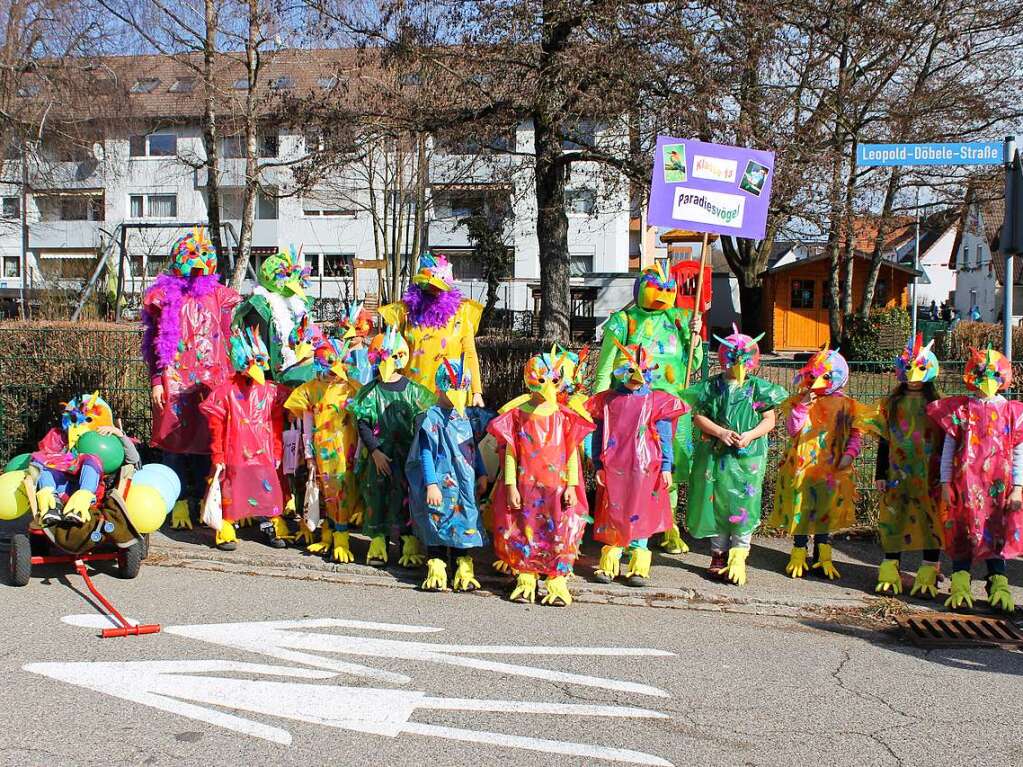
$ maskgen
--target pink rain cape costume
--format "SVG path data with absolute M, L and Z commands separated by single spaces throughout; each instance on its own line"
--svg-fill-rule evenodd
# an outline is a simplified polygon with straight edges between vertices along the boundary
M 210 454 L 210 436 L 205 419 L 199 411 L 200 402 L 211 390 L 232 377 L 229 349 L 231 316 L 241 298 L 235 291 L 219 283 L 220 276 L 216 274 L 216 254 L 201 228 L 176 241 L 171 253 L 172 264 L 169 272 L 159 276 L 143 298 L 142 318 L 144 329 L 142 353 L 150 372 L 152 386 L 163 383 L 166 399 L 163 407 L 153 407 L 151 445 L 167 452 L 206 455 Z

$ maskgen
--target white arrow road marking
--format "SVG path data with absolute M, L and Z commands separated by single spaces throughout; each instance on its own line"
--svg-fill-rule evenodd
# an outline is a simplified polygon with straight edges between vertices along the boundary
M 320 670 L 289 668 L 221 660 L 178 661 L 35 663 L 24 666 L 26 671 L 284 745 L 293 742 L 289 731 L 207 707 L 214 706 L 364 733 L 394 737 L 406 733 L 513 748 L 645 765 L 672 766 L 669 762 L 649 754 L 630 750 L 425 724 L 409 721 L 417 709 L 501 712 L 520 714 L 664 719 L 667 715 L 642 708 L 503 700 L 449 699 L 429 696 L 420 691 L 344 687 L 332 685 L 257 680 L 195 675 L 201 673 L 236 673 L 318 680 L 336 677 L 335 673 Z
M 671 697 L 664 691 L 650 685 L 464 656 L 479 655 L 522 655 L 620 657 L 674 657 L 672 652 L 645 648 L 614 648 L 522 645 L 453 645 L 317 632 L 307 630 L 338 628 L 405 633 L 437 632 L 443 629 L 332 619 L 297 620 L 174 626 L 163 629 L 168 633 L 260 654 L 286 661 L 403 684 L 411 681 L 409 677 L 324 657 L 325 653 L 429 662 L 655 697 Z

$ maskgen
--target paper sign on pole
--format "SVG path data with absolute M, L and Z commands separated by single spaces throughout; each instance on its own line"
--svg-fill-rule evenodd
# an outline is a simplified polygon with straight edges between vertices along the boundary
M 773 178 L 774 154 L 770 152 L 685 139 L 661 136 L 657 139 L 648 220 L 653 225 L 761 240 L 765 234 L 767 214 Z

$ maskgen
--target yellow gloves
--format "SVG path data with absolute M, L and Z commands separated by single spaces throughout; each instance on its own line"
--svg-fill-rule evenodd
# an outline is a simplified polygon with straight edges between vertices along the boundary
M 402 545 L 402 551 L 399 560 L 399 566 L 410 568 L 418 567 L 424 564 L 426 560 L 426 554 L 417 538 L 413 535 L 401 535 Z
M 602 547 L 598 568 L 595 572 L 596 579 L 602 582 L 609 583 L 619 576 L 620 572 L 620 562 L 623 551 L 624 550 L 620 547 L 606 545 Z
M 894 595 L 898 595 L 902 593 L 902 583 L 898 560 L 890 559 L 885 559 L 880 566 L 878 572 L 878 578 L 875 590 L 876 593 L 890 593 Z
M 542 604 L 546 605 L 563 606 L 567 606 L 571 604 L 573 599 L 567 587 L 567 579 L 563 576 L 557 577 L 546 579 L 547 594 L 542 598 Z
M 456 558 L 457 565 L 452 584 L 454 591 L 472 591 L 481 587 L 481 585 L 474 575 L 474 567 L 472 558 L 469 556 L 463 556 Z
M 631 553 L 626 575 L 630 579 L 636 577 L 644 579 L 649 578 L 651 568 L 652 554 L 649 549 L 643 548 L 634 548 Z
M 64 516 L 76 520 L 83 525 L 89 522 L 91 518 L 90 509 L 96 499 L 95 494 L 88 490 L 80 489 L 72 494 L 65 505 L 63 510 Z
M 497 559 L 492 564 L 492 569 L 503 575 L 512 575 L 513 571 L 510 565 L 499 559 Z
M 683 554 L 689 552 L 689 548 L 682 538 L 678 525 L 672 525 L 672 527 L 665 531 L 660 546 L 669 554 Z
M 282 516 L 271 517 L 276 537 L 283 540 L 288 540 L 291 536 L 291 534 L 286 521 Z
M 425 591 L 447 591 L 447 575 L 446 564 L 443 559 L 436 558 L 428 559 L 427 566 L 427 575 L 420 588 Z
M 535 603 L 537 581 L 537 577 L 535 573 L 520 573 L 517 577 L 515 589 L 511 592 L 510 599 L 513 601 Z
M 53 488 L 45 487 L 36 491 L 36 517 L 37 521 L 43 520 L 47 513 L 56 509 L 56 496 Z
M 349 532 L 334 531 L 332 535 L 332 557 L 334 561 L 343 564 L 351 563 L 355 561 L 354 555 L 350 547 Z
M 809 573 L 809 566 L 807 562 L 807 549 L 804 547 L 794 547 L 791 552 L 789 561 L 785 568 L 786 574 L 793 578 L 800 578 Z
M 193 524 L 190 516 L 188 503 L 185 499 L 177 501 L 172 510 L 171 521 L 171 525 L 172 529 L 193 529 Z
M 829 544 L 820 544 L 815 547 L 817 560 L 813 565 L 813 569 L 819 569 L 825 577 L 831 580 L 841 577 L 838 571 L 834 566 L 832 560 L 832 546 Z
M 729 550 L 727 563 L 725 571 L 726 578 L 735 585 L 744 586 L 747 582 L 746 561 L 750 551 L 748 548 L 734 547 Z
M 1015 606 L 1013 598 L 1009 589 L 1008 581 L 1006 575 L 991 575 L 988 581 L 988 600 L 991 608 L 1005 613 L 1012 614 L 1015 610 Z
M 376 536 L 371 539 L 367 555 L 367 564 L 379 566 L 383 566 L 387 564 L 388 558 L 387 540 L 384 535 Z
M 938 576 L 938 571 L 936 567 L 926 563 L 921 565 L 916 574 L 911 589 L 910 595 L 915 596 L 919 595 L 923 598 L 935 598 L 938 594 L 937 584 Z
M 973 608 L 973 600 L 971 590 L 971 576 L 969 570 L 960 570 L 952 573 L 950 581 L 950 595 L 943 605 L 947 608 L 954 610 L 960 609 L 964 605 L 970 608 Z
M 332 537 L 331 528 L 328 522 L 322 521 L 319 529 L 320 533 L 319 541 L 310 544 L 307 548 L 308 553 L 323 554 L 330 550 L 332 543 Z M 304 528 L 304 524 L 300 527 Z

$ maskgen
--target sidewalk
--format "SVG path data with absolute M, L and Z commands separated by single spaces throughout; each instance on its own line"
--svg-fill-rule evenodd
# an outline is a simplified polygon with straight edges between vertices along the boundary
M 900 610 L 898 604 L 877 605 L 874 591 L 877 565 L 881 557 L 880 549 L 871 541 L 844 539 L 840 536 L 834 542 L 834 558 L 842 578 L 833 582 L 814 576 L 793 580 L 784 574 L 792 541 L 787 538 L 755 537 L 747 566 L 749 581 L 744 588 L 707 579 L 704 574 L 709 561 L 708 542 L 687 540 L 693 551 L 683 555 L 663 555 L 655 545 L 652 574 L 648 588 L 630 588 L 621 581 L 607 585 L 592 581 L 599 554 L 599 545 L 586 542 L 569 586 L 579 602 L 660 607 L 695 607 L 767 614 L 789 615 L 811 612 L 863 612 Z M 396 547 L 391 548 L 392 562 L 386 570 L 363 565 L 368 541 L 353 535 L 352 545 L 359 564 L 338 565 L 296 548 L 277 550 L 265 546 L 251 528 L 239 530 L 239 546 L 235 552 L 222 552 L 212 547 L 213 533 L 209 530 L 180 531 L 166 528 L 151 537 L 149 564 L 332 582 L 352 585 L 415 589 L 424 577 L 424 569 L 412 570 L 398 567 Z M 941 598 L 930 602 L 907 597 L 919 559 L 918 554 L 904 557 L 904 594 L 898 599 L 908 609 L 941 609 L 948 587 L 947 578 L 940 584 Z M 492 553 L 477 557 L 476 574 L 482 585 L 481 593 L 505 597 L 513 580 L 491 570 Z M 1023 563 L 1017 560 L 1009 564 L 1009 575 L 1017 602 L 1023 604 Z M 981 580 L 973 584 L 979 613 L 987 609 Z M 982 577 L 982 564 L 975 567 L 974 577 Z M 947 573 L 949 562 L 942 563 Z

